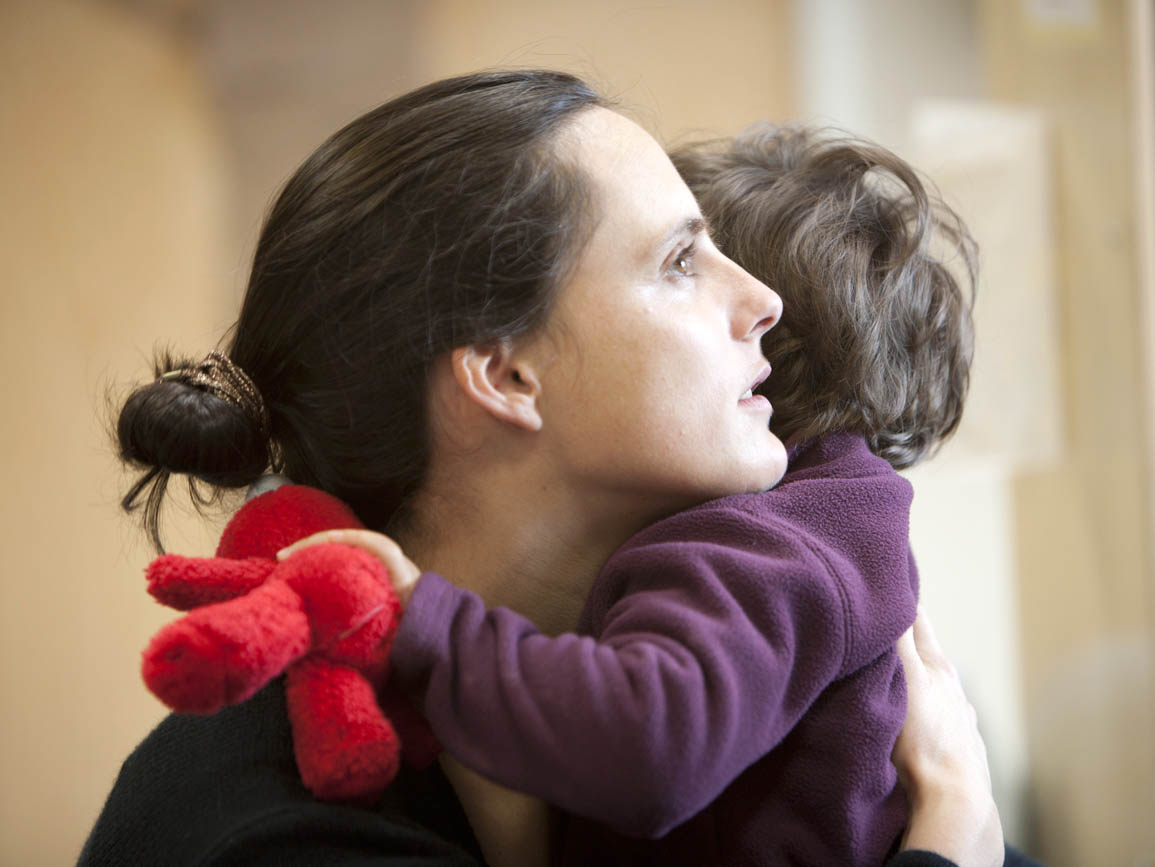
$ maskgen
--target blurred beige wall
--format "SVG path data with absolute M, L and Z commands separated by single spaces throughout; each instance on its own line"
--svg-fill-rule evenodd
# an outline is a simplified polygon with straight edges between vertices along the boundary
M 1155 718 L 1152 711 L 1151 649 L 1155 634 L 1148 483 L 1140 284 L 1138 277 L 1134 88 L 1127 3 L 1122 0 L 1050 5 L 982 0 L 980 14 L 989 91 L 994 98 L 1043 110 L 1050 128 L 1054 160 L 1054 194 L 1065 450 L 1057 467 L 1020 475 L 1014 487 L 1014 521 L 1018 561 L 1024 676 L 1032 780 L 1031 797 L 1039 854 L 1055 865 L 1155 863 Z
M 433 79 L 473 69 L 497 66 L 546 66 L 567 69 L 590 80 L 665 143 L 693 134 L 728 135 L 757 119 L 781 120 L 792 116 L 795 89 L 792 21 L 789 0 L 717 0 L 708 6 L 685 0 L 638 4 L 601 0 L 575 3 L 570 0 L 492 0 L 481 4 L 471 0 L 437 0 L 423 4 L 413 59 L 418 80 Z
M 0 690 L 5 711 L 0 716 L 0 865 L 58 865 L 72 862 L 124 756 L 164 711 L 140 685 L 138 656 L 147 639 L 169 616 L 145 595 L 140 569 L 150 554 L 115 505 L 123 486 L 103 428 L 105 384 L 144 373 L 154 340 L 210 348 L 228 322 L 222 253 L 225 210 L 223 157 L 204 87 L 189 59 L 172 43 L 117 6 L 56 0 L 10 0 L 0 5 L 0 366 L 5 423 L 0 428 L 0 533 Z M 190 534 L 174 533 L 182 545 L 203 546 L 207 539 L 186 521 Z

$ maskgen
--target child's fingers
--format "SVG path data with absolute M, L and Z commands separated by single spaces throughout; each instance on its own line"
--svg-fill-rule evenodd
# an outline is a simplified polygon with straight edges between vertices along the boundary
M 407 602 L 415 584 L 421 573 L 419 568 L 407 557 L 396 542 L 384 534 L 362 529 L 325 530 L 300 540 L 277 552 L 277 560 L 282 561 L 303 549 L 317 544 L 340 544 L 358 548 L 376 557 L 388 570 L 393 586 L 403 602 Z
M 298 541 L 277 552 L 277 560 L 283 560 L 300 550 L 318 544 L 343 544 L 361 548 L 384 559 L 401 555 L 401 549 L 393 540 L 382 534 L 367 530 L 357 529 L 337 529 L 319 532 Z
M 296 552 L 304 548 L 319 544 L 325 544 L 338 541 L 337 536 L 344 531 L 336 530 L 329 530 L 319 532 L 299 540 L 278 551 L 275 558 L 279 561 L 283 561 Z

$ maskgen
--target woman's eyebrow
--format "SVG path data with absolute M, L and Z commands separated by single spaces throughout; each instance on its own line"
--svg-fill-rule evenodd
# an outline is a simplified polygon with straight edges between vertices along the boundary
M 676 238 L 685 234 L 696 236 L 702 233 L 708 233 L 708 225 L 704 217 L 700 215 L 695 215 L 675 225 L 659 242 L 659 246 L 663 248 Z

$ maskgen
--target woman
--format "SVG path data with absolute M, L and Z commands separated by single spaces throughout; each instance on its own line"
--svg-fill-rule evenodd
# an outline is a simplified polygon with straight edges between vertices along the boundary
M 655 143 L 575 79 L 556 72 L 511 72 L 463 77 L 424 87 L 359 118 L 324 144 L 290 180 L 266 222 L 229 357 L 241 387 L 232 401 L 180 380 L 161 379 L 131 395 L 118 425 L 123 457 L 147 470 L 125 503 L 144 501 L 152 534 L 168 473 L 182 472 L 222 487 L 248 485 L 272 463 L 296 482 L 323 487 L 351 504 L 369 527 L 388 529 L 417 561 L 478 591 L 488 605 L 513 607 L 553 634 L 573 629 L 597 568 L 625 539 L 657 518 L 711 497 L 771 486 L 783 472 L 785 451 L 742 396 L 763 365 L 759 341 L 780 315 L 779 299 L 712 247 L 692 196 Z M 211 719 L 167 721 L 130 759 L 81 860 L 173 858 L 176 846 L 187 863 L 374 863 L 423 863 L 421 857 L 463 864 L 479 852 L 438 773 L 406 776 L 387 794 L 386 816 L 312 802 L 300 792 L 285 758 L 282 702 L 274 686 L 243 707 Z M 912 719 L 897 756 L 915 808 L 907 845 L 930 845 L 964 863 L 999 863 L 991 844 L 999 835 L 974 724 L 936 748 L 944 725 L 917 709 L 924 693 L 953 720 L 965 698 L 941 699 L 941 675 L 923 691 L 912 678 Z M 494 847 L 520 822 L 520 805 L 449 761 L 447 765 L 478 838 Z M 193 810 L 202 812 L 188 828 L 176 829 Z M 485 813 L 495 804 L 511 806 L 508 815 Z M 187 793 L 173 801 L 174 777 Z

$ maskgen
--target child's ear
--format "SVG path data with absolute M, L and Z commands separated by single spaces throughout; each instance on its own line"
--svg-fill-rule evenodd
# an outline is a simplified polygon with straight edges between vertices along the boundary
M 456 348 L 451 351 L 451 365 L 455 379 L 464 394 L 496 419 L 530 431 L 539 431 L 543 424 L 538 405 L 541 389 L 540 381 L 528 359 L 516 357 L 511 342 L 504 340 L 489 344 L 479 344 Z

